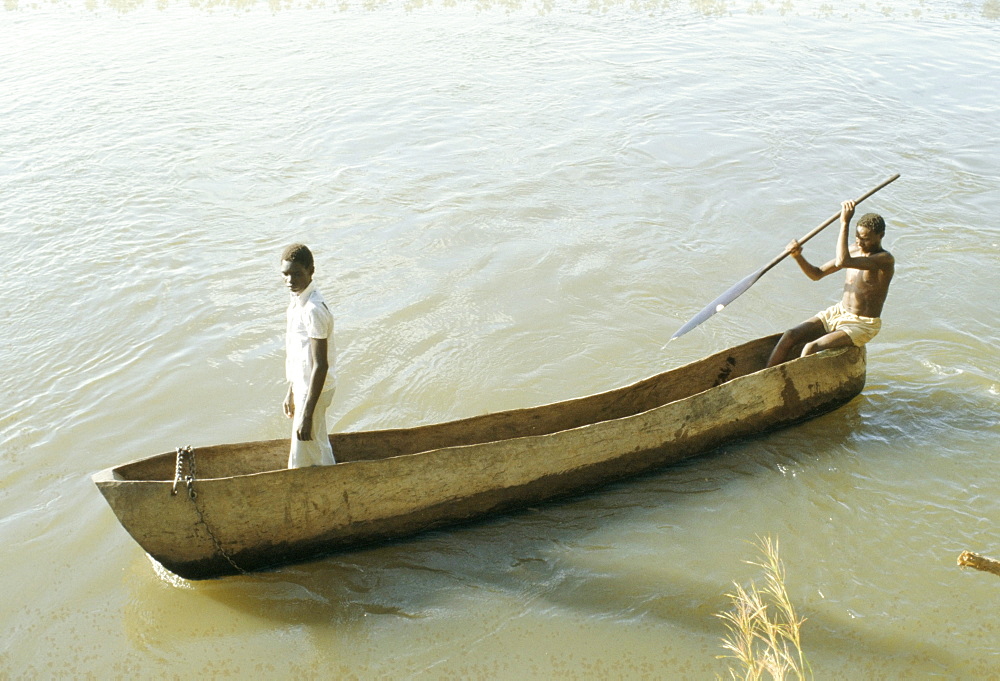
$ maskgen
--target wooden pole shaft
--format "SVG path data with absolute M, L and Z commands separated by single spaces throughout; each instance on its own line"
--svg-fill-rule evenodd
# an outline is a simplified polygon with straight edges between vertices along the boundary
M 841 213 L 839 211 L 798 240 L 799 245 L 804 244 L 828 226 L 840 218 Z M 900 177 L 900 174 L 895 174 L 877 186 L 855 199 L 855 205 L 860 203 Z M 787 250 L 774 259 L 759 271 L 761 275 L 768 271 L 779 263 L 788 255 Z

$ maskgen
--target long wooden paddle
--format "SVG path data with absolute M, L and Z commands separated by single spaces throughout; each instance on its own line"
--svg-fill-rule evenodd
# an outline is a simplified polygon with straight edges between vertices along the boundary
M 702 310 L 673 334 L 667 343 L 683 335 L 726 307 L 749 288 L 767 272 L 783 260 L 788 254 L 787 250 L 782 253 L 758 270 L 749 275 L 731 287 Z M 840 210 L 834 215 L 797 241 L 800 245 L 805 243 L 840 217 Z M 859 204 L 866 199 L 900 177 L 898 173 L 891 177 L 855 200 L 855 204 Z

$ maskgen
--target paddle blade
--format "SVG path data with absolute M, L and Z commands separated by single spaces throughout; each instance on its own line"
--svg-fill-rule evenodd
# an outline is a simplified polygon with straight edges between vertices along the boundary
M 726 307 L 749 288 L 763 275 L 765 270 L 758 270 L 735 284 L 709 304 L 671 336 L 670 341 L 680 337 Z

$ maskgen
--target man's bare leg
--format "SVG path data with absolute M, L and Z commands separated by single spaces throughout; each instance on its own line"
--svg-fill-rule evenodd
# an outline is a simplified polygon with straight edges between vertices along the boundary
M 818 318 L 814 317 L 801 324 L 786 331 L 779 340 L 771 354 L 766 366 L 771 367 L 788 360 L 793 347 L 801 343 L 810 343 L 824 336 L 825 330 L 823 323 Z
M 806 343 L 801 354 L 802 357 L 824 350 L 852 346 L 853 342 L 848 334 L 842 330 L 837 330 L 824 335 L 814 341 Z

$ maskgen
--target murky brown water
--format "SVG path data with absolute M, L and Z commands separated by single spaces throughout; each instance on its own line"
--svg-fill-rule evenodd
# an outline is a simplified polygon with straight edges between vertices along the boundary
M 4 585 L 0 678 L 239 678 L 712 678 L 725 672 L 717 617 L 732 583 L 755 577 L 749 542 L 766 533 L 780 538 L 792 598 L 805 617 L 804 644 L 817 678 L 1000 678 L 996 577 L 955 567 L 964 548 L 998 557 L 998 316 L 1000 15 L 995 2 L 902 4 L 729 2 L 341 5 L 35 3 L 9 0 L 0 18 L 0 234 L 8 259 L 0 285 L 0 539 Z M 281 437 L 283 296 L 275 261 L 282 245 L 301 238 L 318 253 L 318 283 L 336 312 L 340 378 L 331 423 L 339 430 L 413 425 L 574 397 L 614 387 L 797 322 L 838 297 L 839 279 L 813 283 L 785 262 L 723 313 L 662 351 L 664 341 L 703 305 L 859 194 L 896 171 L 903 177 L 863 206 L 888 217 L 887 244 L 899 261 L 882 333 L 869 347 L 869 383 L 863 395 L 836 413 L 600 492 L 478 524 L 260 575 L 190 584 L 159 573 L 116 521 L 88 477 L 98 469 L 180 446 Z M 806 248 L 817 261 L 832 255 L 834 233 L 828 230 Z

